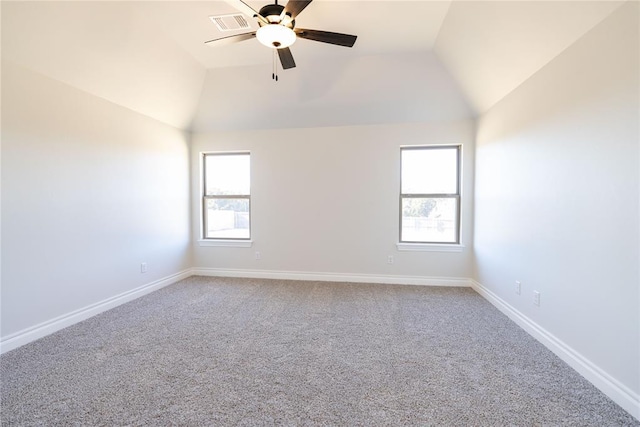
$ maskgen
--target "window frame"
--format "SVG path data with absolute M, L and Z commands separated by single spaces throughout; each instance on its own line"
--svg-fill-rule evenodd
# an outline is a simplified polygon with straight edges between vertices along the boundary
M 252 230 L 251 197 L 251 182 L 249 186 L 249 194 L 207 195 L 207 162 L 206 160 L 208 156 L 230 156 L 245 155 L 249 156 L 249 163 L 251 166 L 251 153 L 248 151 L 233 151 L 231 152 L 201 152 L 201 159 L 202 171 L 201 176 L 202 184 L 201 203 L 202 207 L 201 212 L 202 217 L 201 232 L 201 241 L 208 242 L 236 242 L 240 243 L 247 242 L 251 242 Z M 207 200 L 214 200 L 217 199 L 244 199 L 248 200 L 249 206 L 248 210 L 249 214 L 249 237 L 207 237 L 207 229 L 208 225 L 207 214 Z
M 462 144 L 445 144 L 447 145 L 405 146 L 400 146 L 400 180 L 399 203 L 399 239 L 398 248 L 403 247 L 403 250 L 411 250 L 410 247 L 433 246 L 462 246 L 461 241 L 461 214 L 462 164 Z M 456 149 L 456 193 L 402 193 L 402 155 L 403 151 L 434 150 L 440 150 L 443 149 Z M 402 240 L 403 216 L 403 202 L 405 198 L 423 198 L 454 199 L 456 203 L 455 232 L 455 241 L 450 242 L 432 241 L 414 241 Z

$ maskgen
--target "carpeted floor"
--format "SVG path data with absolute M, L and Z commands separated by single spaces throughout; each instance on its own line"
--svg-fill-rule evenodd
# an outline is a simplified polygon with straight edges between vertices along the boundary
M 364 425 L 525 426 L 552 425 L 605 426 L 640 425 L 629 415 L 471 289 L 409 286 L 193 277 L 0 356 L 2 425 L 182 425 L 195 426 L 264 425 Z

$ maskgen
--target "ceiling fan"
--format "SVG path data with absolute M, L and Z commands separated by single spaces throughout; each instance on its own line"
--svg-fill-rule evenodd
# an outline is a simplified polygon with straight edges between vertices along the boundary
M 216 45 L 239 42 L 251 39 L 255 37 L 264 45 L 277 51 L 283 69 L 295 68 L 296 64 L 289 47 L 295 42 L 297 37 L 346 47 L 353 47 L 358 36 L 332 32 L 297 28 L 295 28 L 295 19 L 313 0 L 289 0 L 285 6 L 279 5 L 277 0 L 272 4 L 265 5 L 257 12 L 242 0 L 225 0 L 240 11 L 256 19 L 259 26 L 259 30 L 206 41 L 206 44 Z M 275 73 L 273 77 L 277 80 Z

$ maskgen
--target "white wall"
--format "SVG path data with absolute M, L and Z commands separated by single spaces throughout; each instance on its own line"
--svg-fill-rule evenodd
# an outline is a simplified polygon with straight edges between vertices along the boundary
M 1 336 L 5 337 L 175 273 L 189 267 L 189 166 L 188 135 L 174 128 L 4 60 L 2 66 L 2 325 Z M 148 273 L 140 274 L 140 262 L 148 262 Z
M 556 337 L 620 385 L 619 391 L 635 400 L 640 392 L 639 205 L 639 132 L 638 2 L 629 2 L 592 30 L 481 117 L 478 126 L 475 189 L 475 238 L 476 280 L 512 307 Z M 537 307 L 532 304 L 532 290 L 541 291 L 541 306 Z M 523 283 L 522 295 L 516 295 L 513 284 L 517 279 Z M 627 409 L 640 416 L 640 410 L 627 405 Z
M 419 276 L 470 277 L 471 270 L 472 185 L 475 123 L 471 120 L 426 124 L 406 124 L 253 131 L 235 131 L 195 134 L 192 141 L 192 217 L 194 242 L 200 237 L 200 206 L 199 152 L 249 150 L 252 157 L 252 248 L 195 247 L 193 266 L 209 268 L 405 276 Z M 399 219 L 399 158 L 401 145 L 452 144 L 463 143 L 462 242 L 468 246 L 460 253 L 416 252 L 398 252 L 395 245 L 398 241 Z M 388 255 L 396 257 L 393 265 L 386 264 Z M 260 250 L 262 258 L 255 261 L 254 252 Z

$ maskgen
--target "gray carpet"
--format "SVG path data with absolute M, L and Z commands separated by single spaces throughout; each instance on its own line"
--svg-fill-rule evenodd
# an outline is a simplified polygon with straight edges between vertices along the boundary
M 471 289 L 386 285 L 193 277 L 0 356 L 2 425 L 220 425 L 437 425 L 452 426 L 553 425 L 604 426 L 640 425 L 630 416 Z

